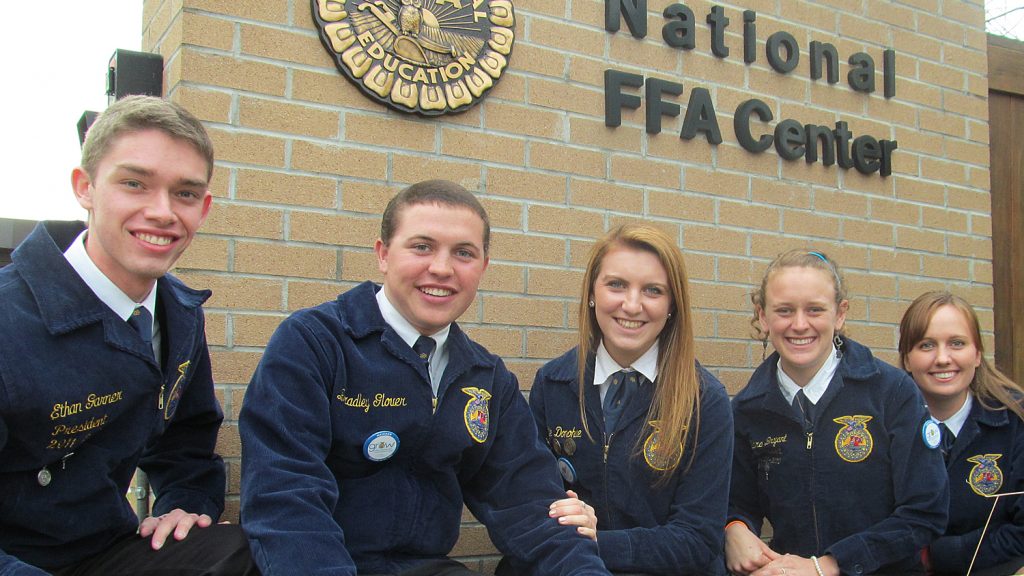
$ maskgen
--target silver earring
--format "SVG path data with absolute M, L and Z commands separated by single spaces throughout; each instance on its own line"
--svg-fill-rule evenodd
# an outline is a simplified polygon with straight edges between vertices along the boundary
M 762 361 L 766 361 L 766 356 L 768 344 L 768 335 L 767 332 L 762 340 Z
M 842 347 L 844 344 L 844 342 L 838 333 L 834 335 L 833 342 L 836 349 L 836 358 L 841 359 L 843 355 Z
M 667 315 L 667 319 L 671 319 L 672 317 L 672 313 L 668 313 Z
M 592 300 L 590 300 L 588 304 L 590 308 L 594 308 L 595 306 L 595 302 Z

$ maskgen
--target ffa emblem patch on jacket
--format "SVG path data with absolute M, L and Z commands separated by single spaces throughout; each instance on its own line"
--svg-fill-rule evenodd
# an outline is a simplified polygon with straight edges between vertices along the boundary
M 485 442 L 488 436 L 489 420 L 489 405 L 488 401 L 491 396 L 489 392 L 483 389 L 472 387 L 462 388 L 463 392 L 470 396 L 470 400 L 467 403 L 464 410 L 464 421 L 467 429 L 470 435 L 476 442 L 481 443 Z
M 998 466 L 996 461 L 1003 455 L 1000 454 L 986 454 L 982 455 L 976 455 L 966 460 L 975 464 L 968 474 L 967 482 L 974 492 L 982 496 L 986 496 L 994 494 L 1001 488 L 1003 480 L 1003 473 Z
M 170 420 L 174 414 L 181 398 L 183 392 L 183 388 L 182 384 L 187 374 L 188 369 L 190 365 L 190 361 L 186 361 L 178 366 L 178 376 L 168 395 L 166 402 L 163 407 L 165 420 Z M 160 393 L 163 394 L 162 387 Z
M 675 446 L 670 446 L 664 445 L 661 439 L 660 421 L 656 420 L 648 422 L 652 428 L 651 432 L 644 443 L 643 448 L 643 454 L 646 462 L 653 470 L 662 471 L 675 467 L 678 463 L 682 455 L 682 447 L 680 443 Z
M 834 443 L 837 454 L 844 460 L 852 463 L 861 462 L 869 456 L 873 448 L 873 438 L 866 425 L 874 417 L 862 415 L 835 417 L 834 422 L 842 425 L 835 439 Z

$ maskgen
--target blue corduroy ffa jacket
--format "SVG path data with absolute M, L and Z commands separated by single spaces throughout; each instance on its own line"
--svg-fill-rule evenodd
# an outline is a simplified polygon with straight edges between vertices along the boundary
M 759 366 L 746 387 L 733 400 L 736 434 L 729 518 L 743 520 L 758 534 L 766 517 L 774 529 L 771 547 L 777 552 L 804 556 L 832 554 L 845 575 L 920 568 L 919 551 L 940 534 L 946 526 L 949 489 L 940 452 L 925 446 L 921 429 L 928 416 L 921 396 L 910 375 L 874 358 L 869 349 L 847 338 L 840 364 L 827 391 L 814 408 L 815 421 L 808 430 L 779 390 L 776 371 L 777 353 Z
M 436 413 L 425 365 L 382 317 L 375 298 L 376 286 L 367 282 L 323 305 L 295 313 L 281 324 L 271 339 L 248 388 L 240 418 L 243 471 L 241 491 L 242 523 L 262 574 L 349 575 L 357 573 L 393 573 L 448 554 L 458 539 L 463 503 L 485 524 L 498 549 L 530 565 L 535 573 L 569 575 L 606 574 L 596 544 L 548 517 L 548 504 L 564 495 L 553 458 L 538 438 L 529 410 L 515 379 L 498 358 L 473 342 L 453 323 L 447 342 L 450 359 L 439 387 Z M 371 440 L 382 431 L 399 442 L 391 456 L 375 461 L 369 456 Z
M 947 467 L 950 486 L 950 520 L 945 534 L 932 543 L 929 549 L 932 566 L 938 574 L 966 574 L 985 524 L 995 502 L 985 495 L 1024 491 L 1024 421 L 1008 410 L 987 410 L 975 397 L 970 413 L 953 445 Z M 998 565 L 1016 558 L 1024 562 L 1024 498 L 1013 496 L 999 499 L 975 562 L 975 570 Z
M 679 466 L 667 481 L 656 485 L 659 475 L 641 449 L 657 430 L 647 418 L 655 386 L 647 382 L 633 395 L 611 435 L 605 433 L 598 387 L 592 385 L 594 358 L 590 358 L 584 390 L 588 424 L 593 440 L 584 433 L 578 404 L 579 392 L 576 348 L 546 364 L 538 373 L 530 395 L 530 404 L 541 435 L 546 438 L 552 451 L 572 465 L 576 476 L 565 484 L 596 509 L 600 555 L 611 571 L 671 575 L 711 575 L 725 573 L 722 558 L 723 532 L 727 507 L 733 436 L 732 416 L 726 390 L 714 376 L 698 365 L 700 383 L 699 426 L 693 426 Z M 654 466 L 664 467 L 655 459 Z
M 83 228 L 81 223 L 41 223 L 13 254 L 13 263 L 0 271 L 0 374 L 0 575 L 39 573 L 26 564 L 48 568 L 64 567 L 101 551 L 118 538 L 137 531 L 138 521 L 125 496 L 137 465 L 147 472 L 156 495 L 152 513 L 158 515 L 179 508 L 218 519 L 223 509 L 225 482 L 224 464 L 214 451 L 222 414 L 215 398 L 201 306 L 210 292 L 192 290 L 167 274 L 156 282 L 164 349 L 162 369 L 138 333 L 95 296 L 62 255 Z M 45 487 L 38 476 L 45 466 L 51 478 Z

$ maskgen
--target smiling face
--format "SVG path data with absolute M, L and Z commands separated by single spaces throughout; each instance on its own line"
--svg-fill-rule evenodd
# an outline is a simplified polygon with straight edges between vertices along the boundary
M 771 343 L 780 356 L 780 363 L 786 374 L 801 386 L 806 385 L 824 363 L 828 355 L 834 350 L 833 337 L 844 324 L 848 303 L 844 300 L 837 305 L 835 301 L 835 286 L 833 277 L 824 270 L 799 266 L 780 268 L 770 276 L 765 286 L 765 307 L 757 311 L 762 330 L 768 333 Z
M 397 217 L 397 225 L 388 243 L 378 240 L 375 246 L 380 271 L 384 274 L 384 290 L 390 302 L 422 335 L 429 335 L 435 333 L 457 319 L 472 303 L 482 276 L 488 264 L 488 259 L 484 251 L 484 222 L 478 215 L 468 208 L 435 203 L 418 203 L 402 207 Z
M 665 326 L 673 304 L 667 273 L 657 256 L 652 252 L 624 246 L 616 246 L 609 249 L 602 259 L 593 287 L 594 312 L 606 348 L 614 360 L 621 366 L 629 366 L 652 346 Z
M 976 369 L 981 365 L 981 354 L 974 342 L 969 324 L 963 313 L 954 306 L 948 304 L 936 308 L 929 322 L 923 338 L 913 346 L 904 359 L 904 364 L 921 390 L 933 414 L 943 419 L 955 413 L 963 404 L 968 394 L 969 385 L 973 382 Z M 942 414 L 935 414 L 936 409 Z
M 99 162 L 92 178 L 82 167 L 72 172 L 72 181 L 78 203 L 90 213 L 85 250 L 98 268 L 116 285 L 131 298 L 140 301 L 150 292 L 156 280 L 169 270 L 188 246 L 207 215 L 212 199 L 208 191 L 208 162 L 192 145 L 154 128 L 119 135 Z

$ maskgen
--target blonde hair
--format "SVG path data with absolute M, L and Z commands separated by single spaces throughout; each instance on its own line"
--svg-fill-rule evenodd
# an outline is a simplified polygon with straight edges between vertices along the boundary
M 924 339 L 933 316 L 938 309 L 947 305 L 954 307 L 962 314 L 967 322 L 971 338 L 981 358 L 981 362 L 969 387 L 972 393 L 987 410 L 1005 409 L 995 407 L 995 401 L 1008 408 L 1024 421 L 1024 407 L 1021 403 L 1024 396 L 1024 390 L 993 366 L 985 359 L 979 320 L 974 309 L 966 300 L 947 291 L 931 291 L 921 295 L 914 300 L 903 315 L 900 324 L 900 335 L 898 347 L 901 368 L 906 369 L 906 359 L 916 345 Z
M 847 294 L 843 278 L 836 263 L 823 252 L 803 249 L 793 249 L 779 255 L 770 263 L 765 271 L 758 289 L 751 294 L 750 298 L 754 308 L 751 324 L 755 338 L 767 343 L 768 335 L 760 325 L 758 312 L 766 309 L 766 289 L 771 276 L 785 268 L 798 267 L 818 269 L 824 272 L 832 281 L 835 291 L 834 301 L 838 311 L 843 301 L 847 299 Z M 842 327 L 835 332 L 841 335 L 846 335 Z
M 665 269 L 672 298 L 671 315 L 658 337 L 659 345 L 658 369 L 653 400 L 648 412 L 648 421 L 658 420 L 661 438 L 658 450 L 667 450 L 658 458 L 672 465 L 661 472 L 661 481 L 670 477 L 680 462 L 682 454 L 675 454 L 676 446 L 684 451 L 691 434 L 696 438 L 699 428 L 700 383 L 695 360 L 695 349 L 688 280 L 682 253 L 672 239 L 659 229 L 644 224 L 627 224 L 613 230 L 592 248 L 584 276 L 579 311 L 578 373 L 580 414 L 586 434 L 592 439 L 585 412 L 586 368 L 588 360 L 595 354 L 602 337 L 595 310 L 588 305 L 594 296 L 594 287 L 604 258 L 612 248 L 622 247 L 645 251 L 655 255 Z

